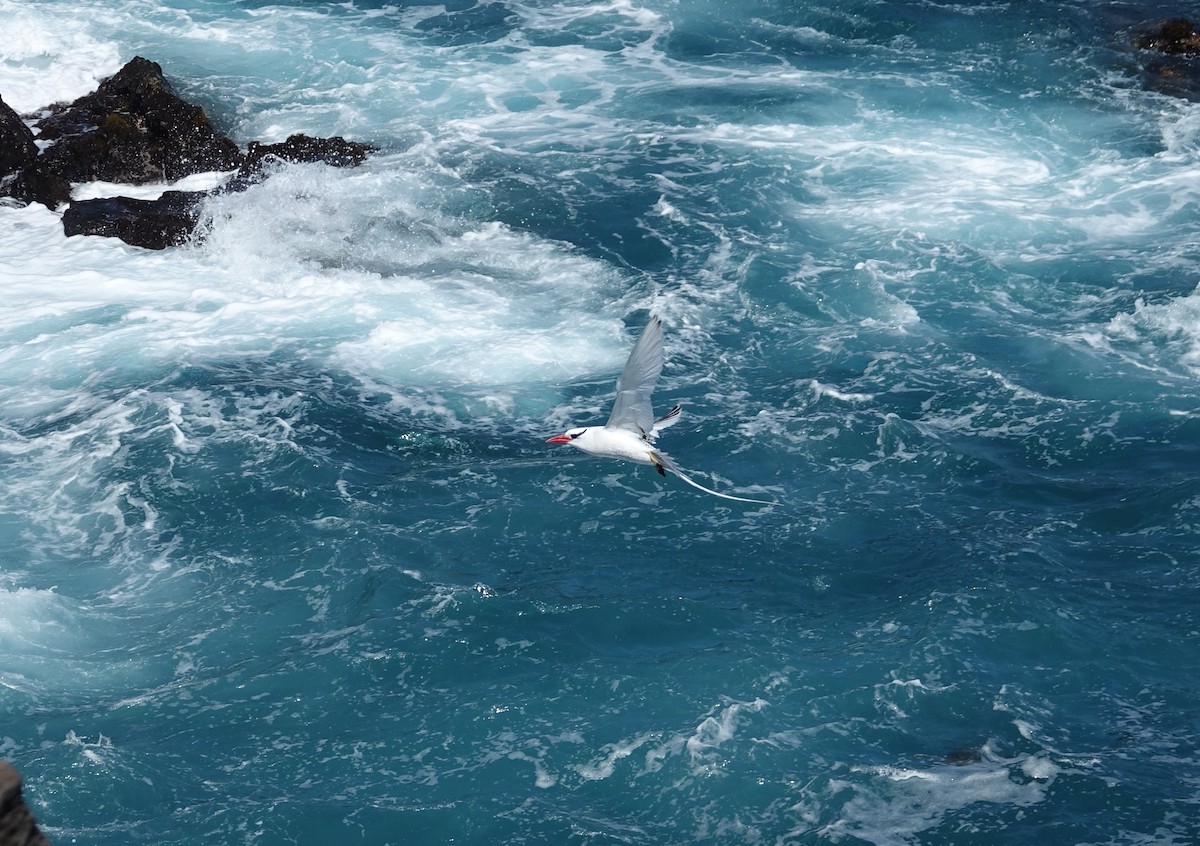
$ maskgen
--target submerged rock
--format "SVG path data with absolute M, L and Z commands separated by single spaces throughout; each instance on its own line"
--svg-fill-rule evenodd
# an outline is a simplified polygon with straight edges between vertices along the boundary
M 952 750 L 947 754 L 945 760 L 947 764 L 958 766 L 965 766 L 982 762 L 983 758 L 982 748 L 961 748 Z
M 62 219 L 66 234 L 113 236 L 140 247 L 161 249 L 183 243 L 193 235 L 199 220 L 198 206 L 205 193 L 169 191 L 156 201 L 121 197 L 70 202 L 71 183 L 97 181 L 136 185 L 172 181 L 196 174 L 217 171 L 235 171 L 235 175 L 220 191 L 243 190 L 268 175 L 267 162 L 318 162 L 337 167 L 359 166 L 375 147 L 337 137 L 315 138 L 299 133 L 278 144 L 250 143 L 247 154 L 215 129 L 202 109 L 177 97 L 158 64 L 137 56 L 95 91 L 67 105 L 56 105 L 35 122 L 45 149 L 39 154 L 34 134 L 18 114 L 0 102 L 0 194 L 25 203 L 39 202 L 52 209 L 71 202 Z
M 1134 35 L 1133 44 L 1136 48 L 1175 55 L 1200 56 L 1200 36 L 1191 20 L 1179 18 L 1157 22 L 1144 31 Z
M 1193 22 L 1187 19 L 1178 18 L 1158 21 L 1141 26 L 1131 38 L 1132 47 L 1144 53 L 1143 68 L 1147 87 L 1169 95 L 1194 100 L 1200 99 L 1200 68 L 1195 60 L 1200 58 L 1200 33 Z
M 37 826 L 35 818 L 23 801 L 21 776 L 8 762 L 0 761 L 0 846 L 50 846 L 50 843 Z

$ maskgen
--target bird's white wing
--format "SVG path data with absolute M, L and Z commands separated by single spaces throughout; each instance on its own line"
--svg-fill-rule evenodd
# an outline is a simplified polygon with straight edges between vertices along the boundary
M 649 440 L 653 442 L 661 432 L 662 430 L 675 424 L 678 420 L 682 411 L 681 405 L 676 405 L 664 415 L 655 420 L 652 428 L 648 435 Z
M 608 428 L 626 429 L 639 435 L 647 435 L 653 430 L 654 418 L 651 403 L 651 395 L 660 375 L 663 365 L 662 330 L 661 320 L 653 315 L 635 345 L 616 383 L 616 396 L 611 414 L 606 424 Z

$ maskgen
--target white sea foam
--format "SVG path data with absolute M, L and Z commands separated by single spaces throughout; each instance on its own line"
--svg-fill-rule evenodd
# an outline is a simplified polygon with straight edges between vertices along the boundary
M 1060 771 L 1058 765 L 1043 757 L 1025 759 L 1017 763 L 989 760 L 964 766 L 946 765 L 926 768 L 883 765 L 850 768 L 855 777 L 836 782 L 830 789 L 848 789 L 853 796 L 842 805 L 839 819 L 823 829 L 824 835 L 836 840 L 849 836 L 880 846 L 919 842 L 922 833 L 940 825 L 950 816 L 973 805 L 986 804 L 1023 808 L 1042 802 Z
M 41 107 L 72 100 L 93 90 L 101 79 L 117 71 L 120 66 L 119 50 L 115 42 L 95 35 L 87 16 L 71 14 L 31 5 L 23 0 L 0 0 L 0 17 L 5 23 L 5 36 L 0 43 L 0 94 L 6 103 L 20 113 L 31 112 Z
M 73 616 L 62 599 L 54 589 L 15 588 L 10 590 L 0 587 L 0 651 L 12 657 L 33 648 L 47 646 L 46 639 L 68 633 Z
M 1162 368 L 1169 372 L 1181 368 L 1193 376 L 1200 375 L 1200 287 L 1186 296 L 1172 298 L 1152 305 L 1139 298 L 1132 312 L 1116 315 L 1104 329 L 1104 345 L 1143 367 Z
M 0 390 L 7 389 L 9 413 L 37 417 L 73 398 L 50 387 L 75 373 L 79 379 L 101 362 L 106 370 L 153 368 L 232 356 L 261 355 L 289 345 L 377 384 L 491 386 L 540 381 L 553 384 L 618 369 L 629 344 L 611 301 L 620 281 L 611 270 L 566 248 L 497 225 L 460 223 L 414 205 L 410 194 L 401 192 L 388 209 L 354 199 L 364 190 L 389 191 L 397 187 L 385 177 L 365 173 L 356 181 L 323 166 L 301 166 L 281 172 L 259 188 L 213 201 L 214 226 L 203 248 L 159 254 L 129 247 L 109 238 L 62 238 L 58 216 L 39 206 L 0 209 L 0 220 L 11 232 L 0 248 L 6 267 L 6 302 L 0 310 L 0 329 L 12 340 L 0 349 Z M 172 418 L 172 435 L 179 449 L 190 449 L 185 425 Z M 491 412 L 512 407 L 509 395 L 490 393 Z M 19 437 L 5 439 L 3 450 L 25 450 L 31 446 Z
M 612 776 L 619 762 L 631 756 L 633 752 L 652 740 L 654 736 L 650 734 L 644 734 L 632 739 L 611 744 L 607 747 L 602 758 L 576 768 L 580 775 L 585 779 L 591 781 L 606 779 Z
M 605 746 L 600 756 L 574 769 L 587 781 L 602 780 L 612 777 L 622 763 L 640 749 L 647 747 L 641 767 L 630 763 L 636 772 L 652 773 L 662 771 L 668 759 L 683 760 L 690 774 L 704 776 L 718 774 L 722 771 L 722 748 L 736 739 L 750 717 L 768 707 L 768 702 L 759 698 L 748 702 L 732 701 L 704 717 L 691 731 L 668 734 L 648 732 Z
M 237 307 L 252 309 L 255 325 L 271 318 L 259 306 L 277 309 L 282 299 L 293 301 L 295 318 L 316 323 L 306 332 L 340 338 L 331 352 L 334 362 L 371 377 L 421 384 L 493 385 L 542 380 L 559 381 L 584 374 L 598 363 L 608 370 L 618 360 L 625 343 L 615 332 L 614 313 L 604 314 L 619 280 L 608 269 L 565 248 L 493 223 L 474 225 L 448 219 L 435 209 L 425 208 L 382 168 L 351 177 L 316 166 L 287 168 L 253 190 L 213 200 L 208 209 L 215 222 L 204 253 L 260 291 L 260 297 Z
M 172 182 L 137 185 L 121 184 L 97 181 L 73 185 L 71 198 L 76 201 L 99 198 L 120 196 L 148 200 L 158 199 L 165 192 L 170 190 L 183 191 L 209 191 L 219 186 L 231 176 L 233 171 L 194 174 Z
M 814 395 L 819 397 L 826 396 L 838 401 L 852 403 L 862 403 L 871 401 L 875 395 L 859 392 L 844 392 L 831 385 L 824 384 L 814 379 L 809 383 Z
M 157 256 L 104 239 L 61 239 L 57 217 L 41 209 L 0 210 L 18 237 L 4 240 L 14 273 L 7 281 L 8 307 L 0 328 L 46 324 L 49 331 L 0 352 L 13 383 L 39 385 L 53 373 L 95 360 L 132 367 L 233 355 L 262 355 L 289 346 L 378 383 L 500 385 L 533 382 L 555 383 L 618 367 L 627 345 L 617 322 L 623 311 L 617 290 L 625 285 L 612 271 L 565 248 L 494 224 L 466 224 L 441 216 L 438 205 L 457 188 L 433 158 L 446 142 L 441 140 L 398 161 L 373 163 L 352 173 L 317 167 L 291 167 L 250 191 L 213 200 L 209 239 L 200 250 Z M 274 140 L 296 131 L 364 133 L 355 105 L 371 108 L 379 127 L 405 114 L 386 103 L 422 105 L 421 90 L 380 90 L 378 85 L 413 78 L 413 73 L 378 73 L 398 56 L 421 56 L 394 28 L 373 29 L 340 66 L 301 65 L 304 50 L 275 48 L 311 37 L 327 46 L 348 37 L 346 18 L 265 7 L 226 17 L 206 13 L 139 12 L 135 6 L 60 28 L 51 25 L 53 9 L 10 4 L 27 37 L 9 45 L 0 76 L 0 91 L 19 90 L 19 74 L 37 72 L 49 92 L 36 56 L 85 56 L 91 74 L 83 79 L 71 78 L 69 62 L 54 59 L 62 89 L 77 97 L 119 66 L 118 51 L 105 36 L 116 30 L 170 36 L 177 49 L 157 58 L 187 91 L 205 92 L 187 74 L 203 48 L 205 65 L 221 64 L 227 107 L 241 113 L 240 136 Z M 496 114 L 510 114 L 509 95 L 550 73 L 541 119 L 560 107 L 555 97 L 591 83 L 603 57 L 592 50 L 530 48 L 530 75 L 503 92 L 486 56 L 479 56 L 477 78 L 465 67 L 443 83 L 456 86 L 463 100 L 450 110 L 473 122 L 481 115 L 472 104 L 482 91 Z M 610 19 L 614 27 L 654 28 L 659 17 L 632 4 L 616 3 L 566 12 L 567 18 Z M 277 67 L 294 61 L 293 91 L 255 90 L 242 47 Z M 167 187 L 209 188 L 219 176 L 205 175 L 171 186 L 77 185 L 74 196 L 155 196 Z M 328 103 L 305 103 L 295 90 L 331 89 L 341 90 L 339 112 L 330 119 Z M 511 407 L 511 396 L 491 392 L 493 408 Z M 88 310 L 108 310 L 102 324 L 81 317 Z M 439 113 L 448 112 L 444 95 L 433 98 Z M 539 20 L 547 11 L 530 8 L 521 12 Z M 452 118 L 443 130 L 455 144 Z M 175 444 L 185 429 L 174 421 Z
M 706 718 L 697 726 L 695 731 L 686 741 L 685 747 L 695 766 L 708 770 L 716 767 L 715 755 L 721 746 L 735 737 L 739 728 L 749 714 L 756 713 L 767 707 L 769 703 L 765 700 L 759 698 L 749 702 L 733 702 Z

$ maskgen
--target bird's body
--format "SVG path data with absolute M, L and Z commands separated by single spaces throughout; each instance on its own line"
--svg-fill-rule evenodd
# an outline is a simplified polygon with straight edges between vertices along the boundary
M 635 345 L 617 381 L 615 402 L 608 421 L 605 425 L 574 428 L 548 439 L 547 443 L 568 444 L 588 454 L 655 466 L 660 476 L 670 471 L 687 483 L 708 493 L 731 500 L 763 504 L 775 503 L 723 494 L 700 485 L 685 475 L 669 456 L 654 447 L 659 432 L 678 421 L 682 409 L 678 405 L 656 420 L 652 412 L 651 395 L 663 367 L 662 326 L 659 317 L 653 316 Z
M 653 443 L 660 431 L 675 422 L 682 409 L 676 405 L 668 414 L 655 421 L 648 432 L 633 431 L 629 428 L 619 428 L 608 425 L 577 428 L 549 439 L 547 443 L 569 443 L 580 450 L 593 455 L 630 461 L 641 464 L 654 464 L 662 474 L 663 464 L 660 453 L 653 448 Z
M 624 429 L 610 429 L 604 426 L 585 427 L 569 444 L 587 453 L 598 456 L 626 460 L 642 464 L 652 464 L 653 451 L 647 438 Z

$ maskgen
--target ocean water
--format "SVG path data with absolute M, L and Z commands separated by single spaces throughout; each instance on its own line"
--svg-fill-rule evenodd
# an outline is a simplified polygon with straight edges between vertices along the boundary
M 1129 42 L 1130 28 L 1157 17 L 1200 14 L 1196 3 L 795 0 L 349 0 L 0 0 L 0 96 L 25 113 L 84 94 L 137 54 L 153 60 L 238 143 L 337 133 L 381 148 L 363 167 L 284 166 L 261 186 L 207 204 L 205 241 L 164 253 L 63 233 L 58 213 L 0 205 L 0 753 L 25 775 L 27 800 L 55 844 L 1198 844 L 1200 828 L 1200 101 L 1171 89 Z M 685 410 L 659 444 L 708 486 L 780 503 L 767 508 L 713 498 L 644 467 L 607 462 L 543 442 L 568 426 L 603 422 L 623 359 L 651 311 L 664 317 L 667 361 L 656 404 Z M 84 184 L 80 198 L 121 190 Z

